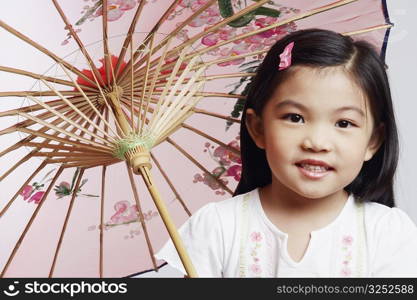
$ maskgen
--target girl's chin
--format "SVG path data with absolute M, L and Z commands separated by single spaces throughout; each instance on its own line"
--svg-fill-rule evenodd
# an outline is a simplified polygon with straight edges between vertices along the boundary
M 312 183 L 308 182 L 296 182 L 298 183 L 293 183 L 293 187 L 292 190 L 299 195 L 306 198 L 315 199 L 322 198 L 327 196 L 333 193 L 337 189 L 327 183 L 324 183 L 326 184 L 316 182 Z
M 323 190 L 319 191 L 308 191 L 302 190 L 304 191 L 295 191 L 297 194 L 305 198 L 312 199 L 318 199 L 326 197 L 332 193 L 328 192 L 324 192 Z

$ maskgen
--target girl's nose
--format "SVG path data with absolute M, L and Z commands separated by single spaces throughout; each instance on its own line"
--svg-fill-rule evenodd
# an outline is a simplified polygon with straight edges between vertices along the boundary
M 323 133 L 318 133 L 318 132 L 314 134 L 309 134 L 304 137 L 301 146 L 304 150 L 314 151 L 315 152 L 319 152 L 323 151 L 328 152 L 331 150 L 331 146 L 330 137 Z

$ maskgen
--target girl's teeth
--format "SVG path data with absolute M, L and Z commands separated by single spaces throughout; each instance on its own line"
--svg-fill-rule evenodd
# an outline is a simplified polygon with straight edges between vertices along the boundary
M 329 169 L 328 168 L 321 166 L 316 166 L 305 164 L 301 164 L 301 167 L 309 171 L 316 172 L 325 172 Z

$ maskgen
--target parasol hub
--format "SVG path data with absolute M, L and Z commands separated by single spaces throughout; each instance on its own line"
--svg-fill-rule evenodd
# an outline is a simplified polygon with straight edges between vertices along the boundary
M 142 174 L 140 173 L 140 167 L 146 167 L 151 170 L 150 154 L 148 150 L 143 148 L 143 147 L 138 146 L 138 147 L 129 151 L 125 154 L 130 166 L 132 167 L 134 173 L 138 175 Z
M 135 174 L 140 174 L 140 167 L 146 166 L 150 169 L 151 168 L 150 155 L 149 149 L 150 150 L 154 144 L 155 138 L 152 134 L 148 133 L 144 133 L 140 135 L 133 133 L 129 133 L 128 135 L 121 139 L 117 141 L 113 155 L 118 158 L 122 160 L 126 160 L 132 168 Z
M 123 95 L 124 91 L 122 87 L 115 85 L 112 89 L 105 94 L 107 98 L 112 99 L 121 99 L 121 98 Z

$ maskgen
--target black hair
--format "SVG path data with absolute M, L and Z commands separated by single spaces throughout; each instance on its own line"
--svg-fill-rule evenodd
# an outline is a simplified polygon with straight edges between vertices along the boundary
M 399 151 L 399 143 L 388 78 L 386 72 L 386 66 L 372 45 L 365 41 L 355 41 L 350 37 L 332 31 L 316 29 L 309 29 L 296 31 L 287 35 L 273 45 L 258 68 L 256 74 L 250 84 L 241 120 L 240 139 L 242 170 L 241 178 L 233 196 L 248 192 L 258 187 L 262 187 L 271 183 L 272 179 L 272 174 L 266 158 L 265 150 L 258 148 L 246 129 L 246 110 L 251 107 L 258 116 L 262 116 L 263 109 L 278 85 L 291 75 L 292 67 L 298 65 L 322 69 L 329 67 L 344 66 L 346 71 L 362 90 L 368 101 L 374 120 L 374 130 L 378 124 L 384 123 L 382 133 L 382 144 L 372 158 L 364 163 L 357 177 L 344 189 L 355 196 L 360 201 L 370 201 L 380 203 L 390 207 L 394 207 L 393 181 L 398 161 Z M 292 51 L 292 66 L 282 71 L 278 70 L 279 56 L 287 45 L 292 42 L 296 43 Z

